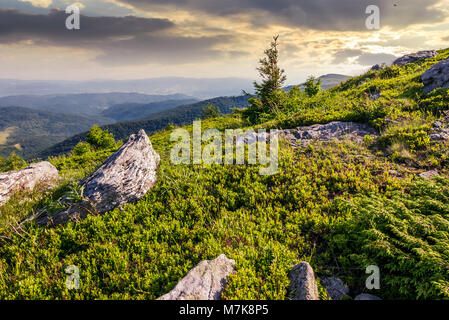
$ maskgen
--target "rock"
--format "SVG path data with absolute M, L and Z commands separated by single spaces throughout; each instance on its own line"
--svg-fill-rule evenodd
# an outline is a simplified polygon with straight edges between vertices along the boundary
M 194 268 L 177 284 L 173 290 L 157 299 L 158 300 L 219 300 L 227 282 L 226 279 L 230 274 L 234 272 L 235 265 L 235 261 L 228 258 L 223 254 L 214 260 L 207 260 L 201 262 Z
M 443 127 L 443 125 L 440 121 L 436 121 L 432 123 L 432 127 L 435 128 L 437 128 L 438 129 Z
M 270 134 L 267 132 L 255 133 L 257 132 L 249 132 L 239 135 L 236 139 L 236 146 L 245 145 L 243 144 L 251 145 L 257 142 L 258 141 L 262 141 L 264 140 L 268 142 L 270 138 Z
M 328 296 L 333 300 L 339 300 L 344 297 L 349 295 L 349 288 L 340 278 L 336 277 L 322 277 L 321 279 L 320 277 L 320 282 L 327 290 Z
M 380 64 L 377 64 L 371 67 L 373 68 L 369 69 L 372 71 L 379 71 L 384 69 L 388 66 L 384 63 Z
M 46 208 L 37 213 L 33 218 L 35 222 L 41 225 L 55 225 L 64 223 L 70 220 L 78 220 L 84 218 L 89 214 L 102 214 L 126 203 L 137 201 L 145 195 L 152 187 L 156 181 L 157 177 L 156 171 L 160 161 L 159 155 L 155 152 L 149 139 L 144 130 L 140 130 L 139 133 L 132 135 L 127 142 L 112 155 L 91 175 L 79 183 L 80 187 L 83 192 L 84 201 L 73 201 L 65 197 L 60 201 L 68 208 L 58 213 L 54 214 L 49 213 Z
M 403 66 L 404 65 L 415 62 L 420 59 L 428 59 L 436 56 L 439 54 L 434 50 L 430 50 L 426 51 L 420 51 L 416 53 L 404 55 L 404 56 L 397 59 L 393 62 L 393 65 Z
M 358 295 L 357 295 L 354 300 L 382 300 L 382 299 L 376 296 L 369 294 L 363 293 Z
M 430 179 L 431 178 L 439 175 L 439 172 L 436 170 L 430 170 L 432 171 L 423 172 L 419 174 L 419 176 L 426 179 Z
M 289 291 L 290 293 L 290 298 L 293 300 L 319 300 L 318 289 L 313 270 L 309 263 L 305 262 L 301 262 L 293 267 L 289 275 L 290 283 Z
M 421 80 L 424 85 L 424 89 L 423 89 L 425 93 L 429 93 L 439 88 L 449 88 L 449 58 L 436 64 L 431 68 L 421 75 Z
M 358 143 L 362 143 L 364 136 L 369 135 L 377 136 L 376 130 L 368 125 L 360 123 L 350 122 L 340 122 L 336 121 L 323 125 L 319 124 L 287 130 L 283 130 L 284 136 L 289 140 L 297 143 L 306 144 L 313 140 L 326 141 L 348 139 Z
M 447 121 L 449 120 L 447 116 L 445 116 L 444 119 L 445 124 L 444 124 L 440 121 L 436 121 L 432 123 L 432 130 L 430 136 L 430 140 L 433 141 L 441 141 L 448 140 L 449 138 L 449 128 L 446 127 L 448 122 Z
M 449 129 L 441 129 L 439 130 L 434 130 L 430 135 L 430 141 L 442 141 L 449 140 Z
M 380 92 L 376 91 L 373 92 L 368 94 L 369 99 L 372 101 L 376 101 L 380 98 L 381 94 Z
M 56 181 L 60 179 L 57 169 L 53 165 L 48 162 L 44 161 L 29 166 L 21 170 L 2 173 L 0 173 L 0 206 L 4 204 L 9 199 L 13 193 L 20 191 L 31 191 L 38 185 L 45 187 L 50 187 L 54 185 Z

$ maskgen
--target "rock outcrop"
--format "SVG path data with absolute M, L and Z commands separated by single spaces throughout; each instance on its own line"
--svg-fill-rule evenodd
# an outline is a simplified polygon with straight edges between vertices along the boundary
M 2 173 L 0 173 L 0 206 L 10 199 L 12 194 L 19 191 L 31 191 L 38 185 L 44 187 L 49 187 L 54 185 L 56 181 L 60 179 L 57 169 L 53 165 L 45 161 L 39 163 L 33 164 L 21 170 Z
M 139 133 L 132 135 L 127 142 L 112 155 L 91 175 L 79 183 L 80 188 L 83 192 L 83 199 L 77 201 L 69 200 L 68 197 L 63 197 L 60 201 L 66 209 L 54 214 L 49 213 L 46 208 L 39 212 L 32 218 L 37 223 L 41 225 L 55 225 L 64 223 L 70 220 L 78 220 L 84 218 L 89 214 L 101 214 L 127 203 L 136 201 L 143 197 L 154 184 L 157 178 L 157 170 L 160 160 L 159 155 L 155 152 L 149 139 L 144 130 L 140 130 Z
M 379 71 L 384 69 L 388 66 L 384 63 L 380 64 L 377 64 L 373 66 L 372 66 L 370 70 L 373 71 Z
M 415 62 L 420 59 L 424 59 L 422 58 L 428 59 L 437 56 L 438 53 L 434 50 L 429 50 L 425 51 L 418 51 L 420 52 L 404 55 L 404 56 L 397 59 L 393 62 L 393 65 L 403 66 L 404 65 Z
M 235 265 L 235 261 L 228 258 L 223 254 L 214 260 L 207 260 L 201 262 L 194 268 L 177 284 L 173 290 L 157 299 L 160 300 L 219 300 L 227 282 L 226 279 L 230 274 L 234 272 Z
M 449 88 L 449 58 L 436 64 L 431 68 L 421 75 L 421 80 L 424 85 L 424 92 L 429 93 L 433 91 L 438 88 Z
M 313 140 L 323 141 L 340 140 L 347 139 L 359 143 L 363 142 L 363 138 L 367 135 L 377 136 L 377 132 L 375 129 L 366 124 L 351 122 L 339 122 L 338 121 L 325 124 L 319 124 L 291 129 L 283 130 L 282 132 L 287 140 L 289 140 L 294 143 L 303 145 L 307 144 Z
M 291 300 L 319 300 L 319 297 L 317 285 L 313 270 L 309 263 L 305 262 L 301 262 L 293 267 L 289 275 L 290 283 L 289 289 L 290 295 Z
M 340 278 L 336 277 L 321 277 L 320 279 L 320 283 L 326 288 L 328 296 L 333 300 L 339 300 L 343 298 L 344 297 L 348 297 L 349 295 L 349 288 Z
M 376 296 L 369 294 L 363 293 L 358 295 L 357 295 L 354 300 L 382 300 L 382 299 Z
M 317 124 L 309 126 L 304 126 L 293 129 L 286 129 L 277 131 L 278 136 L 286 139 L 295 146 L 301 145 L 303 146 L 309 144 L 312 140 L 323 141 L 341 140 L 346 139 L 359 143 L 363 142 L 363 139 L 366 135 L 377 136 L 378 134 L 376 130 L 368 125 L 363 123 L 347 122 L 334 121 L 326 124 Z M 241 135 L 236 139 L 236 145 L 248 144 L 249 145 L 261 140 L 269 141 L 271 136 L 269 132 L 254 133 L 256 132 L 249 132 Z

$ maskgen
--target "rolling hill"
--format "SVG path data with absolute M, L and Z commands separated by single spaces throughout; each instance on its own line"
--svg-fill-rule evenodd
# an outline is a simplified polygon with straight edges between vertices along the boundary
M 0 107 L 0 155 L 7 156 L 13 151 L 20 155 L 27 157 L 39 150 L 46 148 L 71 136 L 80 132 L 87 130 L 95 124 L 102 125 L 113 122 L 113 120 L 102 117 L 98 117 L 56 113 L 41 111 L 20 107 Z
M 199 100 L 193 99 L 183 99 L 181 100 L 170 100 L 151 103 L 146 104 L 134 103 L 128 103 L 118 104 L 111 107 L 101 112 L 101 115 L 107 118 L 111 118 L 118 122 L 131 121 L 143 118 L 155 113 L 174 108 L 182 105 L 186 105 L 194 103 Z
M 238 96 L 236 97 L 220 97 L 178 107 L 153 114 L 145 118 L 135 121 L 122 122 L 103 126 L 103 128 L 114 134 L 116 139 L 123 139 L 143 128 L 148 134 L 163 129 L 169 124 L 179 125 L 191 122 L 197 118 L 201 117 L 203 109 L 209 103 L 220 108 L 221 113 L 226 114 L 230 113 L 232 108 L 240 108 L 247 105 L 247 96 Z M 47 157 L 69 152 L 78 142 L 85 140 L 87 132 L 82 132 L 42 151 L 33 154 L 33 157 L 41 158 L 43 159 Z
M 0 106 L 19 106 L 36 110 L 61 113 L 90 115 L 99 116 L 109 108 L 115 105 L 128 103 L 145 104 L 167 101 L 184 100 L 178 105 L 185 104 L 186 100 L 192 101 L 194 98 L 182 94 L 160 95 L 151 95 L 135 93 L 111 92 L 113 93 L 100 93 L 68 94 L 44 95 L 24 95 L 0 97 Z M 165 107 L 160 107 L 158 111 L 162 110 Z M 167 108 L 171 105 L 168 103 Z

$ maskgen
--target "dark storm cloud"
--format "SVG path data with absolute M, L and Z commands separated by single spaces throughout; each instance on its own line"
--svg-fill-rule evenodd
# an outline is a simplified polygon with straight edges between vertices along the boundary
M 444 12 L 430 7 L 440 1 L 437 0 L 342 0 L 225 0 L 119 0 L 120 2 L 131 5 L 137 8 L 150 10 L 155 6 L 169 6 L 194 11 L 199 11 L 219 16 L 227 16 L 239 14 L 249 14 L 251 22 L 256 26 L 263 26 L 269 24 L 277 24 L 308 28 L 320 30 L 361 31 L 366 30 L 365 25 L 366 15 L 365 10 L 368 5 L 378 5 L 381 10 L 381 20 L 382 26 L 403 27 L 413 24 L 438 22 L 444 19 Z M 261 15 L 265 18 L 260 19 Z
M 70 16 L 63 11 L 53 9 L 48 15 L 40 14 L 34 15 L 30 14 L 26 14 L 16 10 L 10 10 L 0 9 L 0 43 L 16 42 L 22 40 L 33 40 L 37 42 L 45 42 L 57 44 L 67 44 L 72 42 L 75 45 L 91 41 L 95 41 L 107 39 L 113 37 L 123 37 L 156 32 L 171 28 L 175 25 L 167 19 L 152 19 L 140 18 L 132 16 L 120 17 L 91 17 L 80 15 L 81 26 L 80 30 L 68 30 L 65 26 L 66 17 Z
M 107 42 L 102 45 L 104 55 L 97 57 L 97 61 L 103 64 L 112 65 L 120 65 L 124 60 L 131 64 L 138 64 L 150 61 L 156 61 L 160 63 L 174 64 L 199 62 L 226 57 L 235 57 L 235 55 L 245 55 L 246 53 L 239 51 L 233 51 L 229 52 L 212 49 L 215 45 L 232 41 L 232 37 L 228 36 L 198 37 L 177 37 L 175 36 L 169 37 L 150 35 L 140 35 L 133 38 L 119 41 L 120 42 Z
M 32 40 L 35 45 L 46 46 L 74 47 L 102 51 L 95 61 L 105 64 L 125 65 L 156 62 L 154 63 L 168 62 L 177 64 L 221 57 L 228 55 L 244 54 L 243 52 L 235 51 L 228 53 L 212 49 L 215 45 L 233 41 L 232 36 L 191 37 L 175 36 L 170 32 L 176 27 L 173 22 L 165 19 L 150 19 L 131 16 L 121 17 L 92 17 L 80 15 L 80 30 L 68 30 L 65 26 L 65 20 L 69 15 L 59 10 L 53 10 L 47 15 L 40 14 L 36 15 L 27 14 L 14 10 L 6 10 L 0 9 L 0 43 L 14 43 L 25 40 Z

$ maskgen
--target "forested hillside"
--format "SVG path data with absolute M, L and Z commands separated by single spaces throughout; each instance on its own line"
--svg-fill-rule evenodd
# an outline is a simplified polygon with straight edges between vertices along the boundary
M 236 97 L 221 97 L 207 100 L 187 105 L 180 106 L 169 110 L 153 114 L 137 121 L 124 122 L 103 126 L 103 128 L 114 134 L 117 139 L 123 139 L 143 128 L 149 134 L 162 129 L 171 124 L 177 125 L 189 123 L 196 119 L 201 117 L 204 108 L 209 104 L 213 105 L 220 108 L 221 113 L 226 114 L 231 112 L 232 108 L 240 108 L 247 105 L 247 96 L 238 96 Z M 61 142 L 47 149 L 33 155 L 34 157 L 41 158 L 68 152 L 79 142 L 86 140 L 86 131 Z
M 89 129 L 96 124 L 101 125 L 114 122 L 114 120 L 99 116 L 89 116 L 55 113 L 43 111 L 39 111 L 27 108 L 13 106 L 11 107 L 0 107 L 0 156 L 7 156 L 12 152 L 28 157 L 38 151 L 51 146 L 75 134 Z
M 130 121 L 144 118 L 156 113 L 171 109 L 179 106 L 186 105 L 194 103 L 198 101 L 197 99 L 183 99 L 181 100 L 170 100 L 151 103 L 146 104 L 136 103 L 128 103 L 118 104 L 114 105 L 107 109 L 101 112 L 102 117 L 111 118 L 118 122 Z

